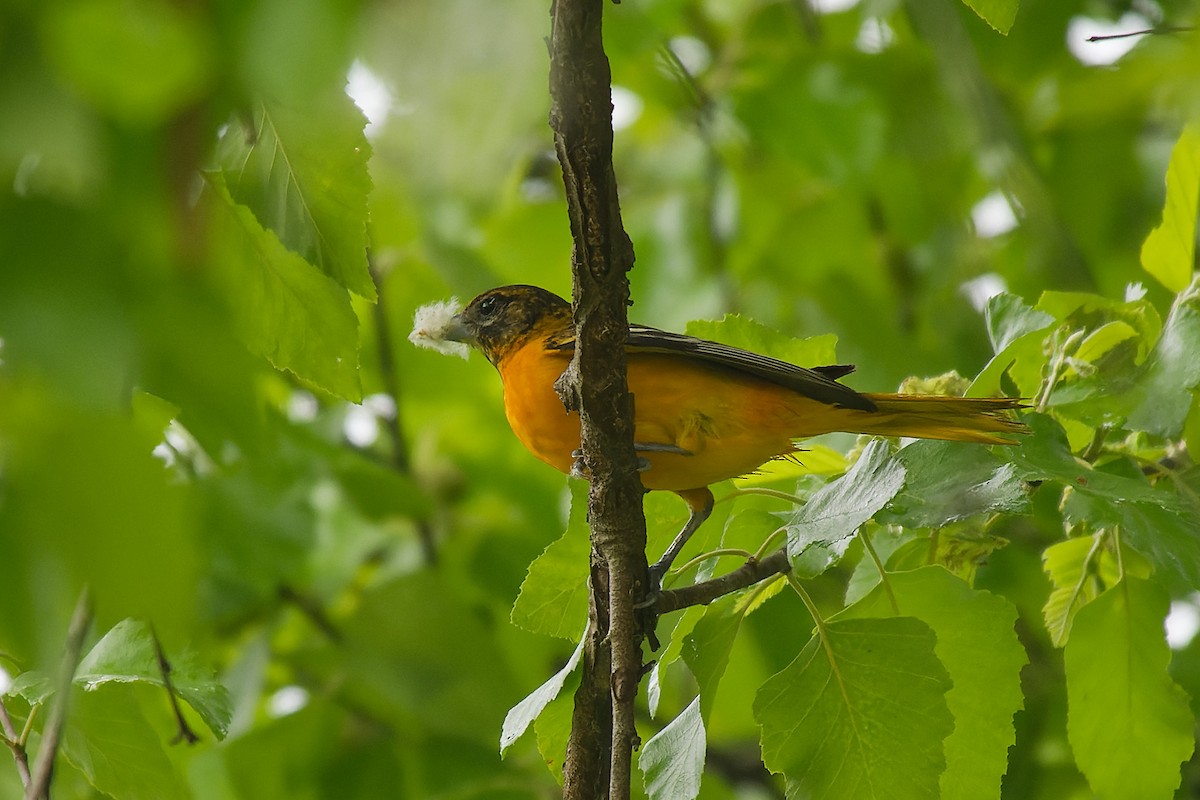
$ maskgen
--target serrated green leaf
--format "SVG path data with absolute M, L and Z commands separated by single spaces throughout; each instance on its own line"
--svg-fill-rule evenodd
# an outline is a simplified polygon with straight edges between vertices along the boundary
M 1131 407 L 1126 426 L 1134 430 L 1143 430 L 1166 437 L 1177 437 L 1181 432 L 1192 402 L 1192 392 L 1200 383 L 1200 297 L 1200 275 L 1176 297 L 1161 334 L 1143 365 L 1125 399 Z
M 233 201 L 219 174 L 209 174 L 208 210 L 212 221 L 213 243 L 208 272 L 231 312 L 237 330 L 249 349 L 267 358 L 275 367 L 288 370 L 317 387 L 357 403 L 361 396 L 358 369 L 357 321 L 346 290 L 294 253 L 286 249 L 275 235 L 263 228 L 249 208 Z
M 932 441 L 917 441 L 901 449 L 895 456 L 905 467 L 905 485 L 876 517 L 880 523 L 901 525 L 909 527 L 938 527 L 979 514 L 998 511 L 1018 512 L 1028 503 L 1025 483 L 1017 475 L 1012 465 L 1003 463 L 987 449 L 964 443 Z
M 744 616 L 738 608 L 738 596 L 730 593 L 707 606 L 702 616 L 684 642 L 682 655 L 697 683 L 699 690 L 700 709 L 706 719 L 711 712 L 718 685 L 728 665 L 730 655 Z
M 727 314 L 721 321 L 701 320 L 688 322 L 685 332 L 691 336 L 710 340 L 752 351 L 794 364 L 807 367 L 832 364 L 836 361 L 835 350 L 837 337 L 831 334 L 825 334 L 804 339 L 790 337 L 751 319 L 735 314 Z
M 511 622 L 523 629 L 574 641 L 586 623 L 588 602 L 588 575 L 590 551 L 589 529 L 586 520 L 588 487 L 584 481 L 572 481 L 570 518 L 565 533 L 552 543 L 531 563 L 511 612 Z
M 1138 800 L 1172 797 L 1181 780 L 1180 766 L 1194 751 L 1194 724 L 1187 695 L 1167 674 L 1171 655 L 1162 629 L 1169 605 L 1168 595 L 1152 582 L 1129 576 L 1078 611 L 1064 654 L 1068 700 L 1068 736 L 1078 764 L 1096 795 L 1108 798 Z
M 75 691 L 63 735 L 62 754 L 84 774 L 92 785 L 109 796 L 132 800 L 157 800 L 164 797 L 187 797 L 182 781 L 164 752 L 164 742 L 143 714 L 133 695 L 133 687 L 111 685 L 95 692 Z
M 1144 269 L 1171 291 L 1179 292 L 1189 284 L 1195 265 L 1195 244 L 1198 202 L 1200 198 L 1200 126 L 1188 125 L 1183 130 L 1173 149 L 1166 175 L 1166 196 L 1161 223 L 1146 237 L 1141 250 L 1141 262 Z
M 891 457 L 886 442 L 876 439 L 869 444 L 853 467 L 842 477 L 813 494 L 807 503 L 787 524 L 787 540 L 788 554 L 796 574 L 802 577 L 811 577 L 821 573 L 842 554 L 849 539 L 857 529 L 890 501 L 902 487 L 905 479 L 904 465 Z
M 955 731 L 944 741 L 947 768 L 940 778 L 941 798 L 999 798 L 1001 778 L 1007 769 L 1007 754 L 1016 739 L 1012 716 L 1024 706 L 1019 675 L 1028 658 L 1015 632 L 1017 610 L 1008 600 L 988 592 L 977 590 L 939 566 L 930 566 L 907 572 L 890 573 L 887 578 L 901 614 L 914 616 L 929 625 L 936 635 L 935 653 L 954 681 L 945 698 L 955 720 Z M 838 619 L 865 616 L 889 616 L 894 613 L 887 591 L 879 585 L 861 601 L 845 611 Z
M 141 620 L 126 619 L 111 628 L 82 659 L 75 673 L 74 682 L 90 692 L 109 683 L 143 683 L 166 688 L 152 632 L 147 624 Z M 168 656 L 171 686 L 180 697 L 193 707 L 218 738 L 224 738 L 232 717 L 232 705 L 227 691 L 216 679 L 211 669 L 206 669 L 190 654 Z
M 262 226 L 274 232 L 283 244 L 345 288 L 361 296 L 374 299 L 376 291 L 367 266 L 367 198 L 372 186 L 367 167 L 371 149 L 364 135 L 365 118 L 345 92 L 335 91 L 310 100 L 303 110 L 275 102 L 258 103 L 249 126 L 231 125 L 219 143 L 218 158 L 230 193 L 236 202 L 250 207 Z
M 1007 35 L 1015 20 L 1018 8 L 1018 0 L 963 0 L 965 4 L 990 26 L 999 33 Z
M 1039 414 L 1029 414 L 1024 418 L 1034 433 L 1018 446 L 1005 451 L 1020 474 L 1028 480 L 1055 480 L 1092 499 L 1094 504 L 1088 514 L 1096 524 L 1121 525 L 1131 545 L 1150 560 L 1160 577 L 1173 590 L 1190 591 L 1200 586 L 1200 540 L 1194 533 L 1200 526 L 1200 514 L 1181 503 L 1177 495 L 1152 486 L 1143 479 L 1123 476 L 1095 469 L 1072 455 L 1061 427 L 1050 418 Z
M 984 312 L 986 328 L 994 353 L 998 355 L 1019 339 L 1031 333 L 1043 330 L 1053 324 L 1054 318 L 1045 312 L 1037 310 L 1026 304 L 1022 298 L 1013 294 L 1002 292 L 989 299 Z
M 697 697 L 677 717 L 645 743 L 638 758 L 638 764 L 643 773 L 647 793 L 652 800 L 691 800 L 699 795 L 705 759 L 707 742 L 703 718 L 700 709 L 701 698 Z
M 853 619 L 826 623 L 824 643 L 815 635 L 791 664 L 764 683 L 754 701 L 754 715 L 762 729 L 762 753 L 767 768 L 788 778 L 788 797 L 820 797 L 829 800 L 923 800 L 938 796 L 939 777 L 946 767 L 943 742 L 955 726 L 944 696 L 951 686 L 950 678 L 934 653 L 935 635 L 926 624 L 910 616 L 881 619 Z
M 531 693 L 509 711 L 504 720 L 500 741 L 500 752 L 502 757 L 507 750 L 527 729 L 550 703 L 557 698 L 569 676 L 575 671 L 582 655 L 586 639 L 582 639 L 564 666 L 554 675 Z

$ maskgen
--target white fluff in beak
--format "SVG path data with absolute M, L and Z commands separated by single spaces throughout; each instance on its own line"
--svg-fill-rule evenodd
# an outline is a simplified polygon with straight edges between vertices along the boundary
M 467 359 L 470 349 L 467 343 L 445 339 L 454 316 L 462 310 L 462 306 L 457 298 L 453 297 L 447 301 L 429 303 L 417 309 L 414 315 L 414 327 L 408 338 L 414 345 Z

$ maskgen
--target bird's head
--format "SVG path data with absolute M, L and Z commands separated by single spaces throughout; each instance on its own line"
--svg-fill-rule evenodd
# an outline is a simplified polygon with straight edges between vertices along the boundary
M 499 364 L 508 354 L 525 345 L 532 336 L 546 336 L 560 330 L 568 329 L 572 321 L 570 304 L 561 297 L 537 287 L 525 285 L 512 285 L 492 289 L 477 296 L 460 312 L 447 321 L 442 335 L 443 339 L 475 345 L 493 364 Z

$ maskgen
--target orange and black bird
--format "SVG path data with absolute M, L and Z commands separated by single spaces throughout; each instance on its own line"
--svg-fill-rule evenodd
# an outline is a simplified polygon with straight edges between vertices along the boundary
M 673 491 L 691 507 L 690 520 L 651 571 L 656 586 L 688 538 L 711 513 L 713 498 L 709 485 L 752 472 L 766 462 L 796 452 L 794 440 L 835 431 L 993 444 L 1012 444 L 1008 436 L 1027 429 L 1008 415 L 1022 406 L 1020 400 L 867 393 L 859 393 L 837 381 L 854 370 L 849 364 L 805 368 L 734 347 L 640 325 L 630 325 L 626 347 L 629 390 L 635 398 L 634 438 L 645 489 Z M 535 286 L 512 285 L 481 293 L 443 326 L 441 338 L 475 345 L 497 369 L 503 383 L 505 412 L 514 433 L 532 454 L 566 474 L 571 472 L 580 444 L 579 414 L 566 412 L 553 386 L 573 355 L 575 332 L 569 302 Z

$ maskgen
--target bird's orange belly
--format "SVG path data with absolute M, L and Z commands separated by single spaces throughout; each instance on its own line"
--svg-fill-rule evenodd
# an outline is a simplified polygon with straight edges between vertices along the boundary
M 649 464 L 640 477 L 646 489 L 678 491 L 702 487 L 750 472 L 772 458 L 791 452 L 797 424 L 793 393 L 767 382 L 730 376 L 727 371 L 654 354 L 630 354 L 627 375 L 635 406 L 635 443 L 679 448 L 690 454 L 641 450 L 638 454 Z M 579 417 L 565 411 L 552 386 L 569 361 L 568 354 L 548 353 L 537 345 L 525 348 L 506 359 L 501 372 L 504 382 L 506 414 L 514 433 L 534 455 L 563 472 L 569 472 L 580 442 Z

